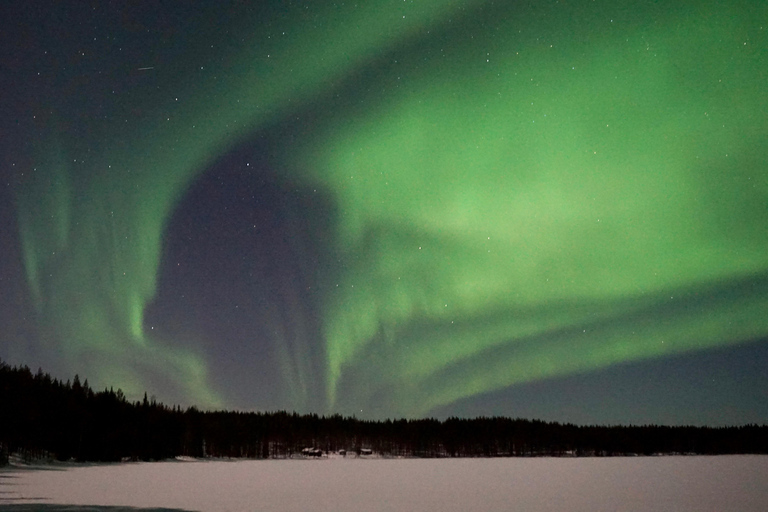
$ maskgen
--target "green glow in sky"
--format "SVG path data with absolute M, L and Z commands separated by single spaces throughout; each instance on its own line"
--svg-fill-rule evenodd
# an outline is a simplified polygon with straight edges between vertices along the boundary
M 321 307 L 327 371 L 324 377 L 328 409 L 349 413 L 365 409 L 384 415 L 419 415 L 460 399 L 530 381 L 599 369 L 613 364 L 750 341 L 768 334 L 768 117 L 768 9 L 759 2 L 678 4 L 672 9 L 626 5 L 515 8 L 432 1 L 415 7 L 387 2 L 346 9 L 329 8 L 313 17 L 298 10 L 267 23 L 255 22 L 253 39 L 207 74 L 177 76 L 188 92 L 151 96 L 152 114 L 120 127 L 101 123 L 93 129 L 108 142 L 91 153 L 88 144 L 53 136 L 42 144 L 36 171 L 20 193 L 20 217 L 29 283 L 52 346 L 64 351 L 75 367 L 85 359 L 97 379 L 140 392 L 154 371 L 173 367 L 171 384 L 200 404 L 226 404 L 208 386 L 204 358 L 190 350 L 162 348 L 143 323 L 143 312 L 154 295 L 166 221 L 191 181 L 218 155 L 255 133 L 272 137 L 272 164 L 296 185 L 320 188 L 332 198 L 339 216 L 327 251 L 338 256 L 340 269 L 327 275 Z M 292 407 L 310 407 L 300 386 L 307 379 L 301 344 L 286 347 L 281 362 Z
M 738 11 L 715 21 L 707 13 L 688 12 L 615 29 L 610 19 L 592 20 L 606 28 L 588 28 L 576 34 L 550 33 L 512 19 L 497 24 L 493 36 L 481 35 L 461 51 L 430 46 L 388 70 L 379 102 L 350 122 L 345 118 L 308 143 L 294 167 L 313 169 L 312 179 L 334 191 L 341 212 L 339 239 L 348 264 L 337 293 L 327 302 L 326 329 L 331 398 L 349 373 L 344 406 L 353 410 L 355 403 L 371 406 L 384 395 L 392 403 L 383 406 L 418 414 L 461 398 L 523 382 L 632 360 L 754 339 L 767 329 L 765 287 L 748 292 L 735 307 L 733 297 L 698 299 L 699 289 L 764 274 L 768 260 L 768 181 L 765 170 L 766 99 L 765 30 Z M 496 33 L 523 35 L 501 39 Z

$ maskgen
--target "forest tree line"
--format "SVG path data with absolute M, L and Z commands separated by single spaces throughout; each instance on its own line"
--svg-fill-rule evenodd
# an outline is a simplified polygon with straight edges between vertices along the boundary
M 86 461 L 159 460 L 180 456 L 199 457 L 276 458 L 300 456 L 303 448 L 311 447 L 326 452 L 369 453 L 395 457 L 593 456 L 676 454 L 719 454 L 768 453 L 768 424 L 727 427 L 613 426 L 585 426 L 501 417 L 369 421 L 337 415 L 325 416 L 279 412 L 201 411 L 195 408 L 170 407 L 144 396 L 142 401 L 129 401 L 121 390 L 92 391 L 87 381 L 81 382 L 79 377 L 63 382 L 40 370 L 34 373 L 27 367 L 12 367 L 0 360 L 0 465 L 7 462 L 11 454 L 30 460 L 48 459 Z

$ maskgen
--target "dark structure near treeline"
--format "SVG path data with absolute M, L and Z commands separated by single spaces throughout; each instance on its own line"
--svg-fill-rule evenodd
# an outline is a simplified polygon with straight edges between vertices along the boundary
M 302 450 L 309 446 L 321 453 L 345 451 L 398 457 L 593 456 L 676 454 L 707 454 L 768 453 L 768 426 L 753 425 L 721 428 L 649 426 L 582 426 L 498 417 L 469 419 L 450 418 L 442 422 L 434 419 L 367 421 L 336 415 L 324 417 L 283 412 L 264 413 L 202 412 L 194 408 L 169 407 L 151 400 L 129 402 L 120 390 L 93 391 L 76 376 L 72 382 L 61 382 L 39 370 L 35 375 L 26 367 L 11 367 L 0 361 L 0 465 L 13 453 L 30 460 L 47 458 L 86 461 L 156 460 L 180 456 L 206 457 L 281 458 L 302 455 Z

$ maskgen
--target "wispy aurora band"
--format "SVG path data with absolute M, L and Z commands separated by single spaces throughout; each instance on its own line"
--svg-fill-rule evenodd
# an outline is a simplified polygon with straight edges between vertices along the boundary
M 273 34 L 283 22 L 290 38 L 265 41 L 266 23 L 257 26 L 251 46 L 228 62 L 218 81 L 192 85 L 184 105 L 161 101 L 156 121 L 124 133 L 107 126 L 99 136 L 115 141 L 87 154 L 76 142 L 56 153 L 47 140 L 34 177 L 18 195 L 29 282 L 53 347 L 62 349 L 75 367 L 87 358 L 96 380 L 139 393 L 153 374 L 169 374 L 190 399 L 204 405 L 224 404 L 207 385 L 205 363 L 191 352 L 165 348 L 144 330 L 143 313 L 155 292 L 165 222 L 188 185 L 215 157 L 256 132 L 272 136 L 273 164 L 298 184 L 321 187 L 333 197 L 339 213 L 334 251 L 340 255 L 343 271 L 322 301 L 328 410 L 350 412 L 363 408 L 385 415 L 417 415 L 462 398 L 524 382 L 601 368 L 612 364 L 752 340 L 768 333 L 768 180 L 765 166 L 768 159 L 768 68 L 765 6 L 758 3 L 677 7 L 675 13 L 599 8 L 585 12 L 560 7 L 519 9 L 440 2 L 411 5 L 383 2 L 370 6 L 321 12 L 316 24 L 284 17 L 268 30 Z M 314 381 L 299 345 L 283 354 L 282 366 L 294 401 L 285 407 L 308 408 L 306 387 Z

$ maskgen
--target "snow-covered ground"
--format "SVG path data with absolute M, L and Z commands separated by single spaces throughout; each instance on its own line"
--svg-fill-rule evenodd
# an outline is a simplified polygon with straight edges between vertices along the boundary
M 482 510 L 556 511 L 768 511 L 768 456 L 678 456 L 672 457 L 587 458 L 415 459 L 342 459 L 239 461 L 180 461 L 27 469 L 11 468 L 0 471 L 0 510 L 79 511 L 83 510 L 114 511 L 113 507 L 165 508 L 193 511 L 459 511 Z

